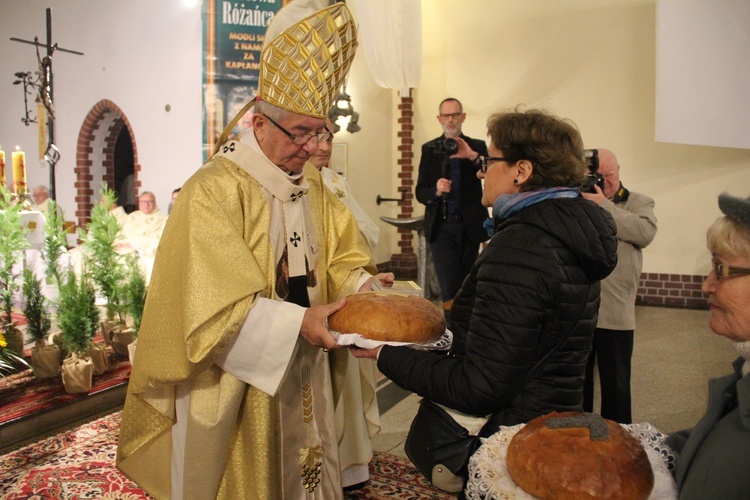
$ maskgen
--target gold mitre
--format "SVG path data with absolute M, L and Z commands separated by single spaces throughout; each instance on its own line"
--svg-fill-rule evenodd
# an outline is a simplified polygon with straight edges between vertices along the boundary
M 261 58 L 258 97 L 278 107 L 297 113 L 318 118 L 326 117 L 349 71 L 357 46 L 356 28 L 351 13 L 343 3 L 337 3 L 316 12 L 318 2 L 314 0 L 298 0 L 282 8 L 274 18 L 266 33 Z
M 256 98 L 247 103 L 227 126 L 215 145 L 213 153 L 217 152 L 241 117 L 260 99 L 295 113 L 325 119 L 350 69 L 357 45 L 356 28 L 351 13 L 342 2 L 321 9 L 326 0 L 295 0 L 280 10 L 267 29 L 261 54 L 259 84 Z

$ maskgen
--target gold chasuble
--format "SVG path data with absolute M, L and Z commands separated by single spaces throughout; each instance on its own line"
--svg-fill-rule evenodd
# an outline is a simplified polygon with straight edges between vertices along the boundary
M 156 498 L 167 499 L 178 490 L 185 499 L 333 499 L 342 497 L 328 355 L 291 332 L 290 355 L 279 382 L 264 386 L 264 391 L 237 378 L 217 365 L 225 350 L 232 349 L 240 331 L 266 337 L 270 331 L 246 323 L 246 318 L 265 300 L 281 301 L 284 295 L 276 288 L 285 282 L 283 275 L 296 276 L 304 265 L 311 306 L 332 302 L 354 291 L 366 270 L 374 274 L 368 246 L 351 214 L 323 184 L 317 169 L 306 164 L 303 177 L 294 182 L 259 151 L 251 130 L 224 145 L 185 185 L 169 218 L 156 257 L 124 410 L 117 457 L 118 468 Z M 173 454 L 177 415 L 186 414 L 183 457 Z M 179 460 L 183 468 L 181 488 L 172 489 L 172 460 Z M 244 352 L 247 365 L 265 363 L 260 352 Z M 189 402 L 181 411 L 181 401 Z

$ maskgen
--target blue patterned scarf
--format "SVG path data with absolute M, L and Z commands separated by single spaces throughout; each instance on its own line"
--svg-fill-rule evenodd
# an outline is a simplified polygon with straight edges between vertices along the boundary
M 503 220 L 519 212 L 528 206 L 548 199 L 567 198 L 575 198 L 579 196 L 579 192 L 578 188 L 557 187 L 540 190 L 523 192 L 514 194 L 500 195 L 493 204 L 493 218 L 488 218 L 484 223 L 484 227 L 491 238 L 494 234 L 494 219 L 498 219 Z

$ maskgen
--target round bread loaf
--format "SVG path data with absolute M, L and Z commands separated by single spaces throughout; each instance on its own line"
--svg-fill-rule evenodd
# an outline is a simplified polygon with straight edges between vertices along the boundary
M 446 327 L 444 315 L 437 307 L 428 300 L 418 296 L 393 293 L 366 292 L 351 295 L 346 298 L 346 305 L 328 318 L 329 328 L 340 333 L 357 333 L 370 340 L 421 343 L 433 342 L 442 336 Z
M 514 436 L 509 445 L 506 460 L 509 473 L 518 486 L 528 493 L 542 499 L 647 499 L 654 485 L 654 476 L 647 454 L 639 441 L 617 423 L 592 413 L 568 412 L 561 413 L 553 412 L 529 422 Z

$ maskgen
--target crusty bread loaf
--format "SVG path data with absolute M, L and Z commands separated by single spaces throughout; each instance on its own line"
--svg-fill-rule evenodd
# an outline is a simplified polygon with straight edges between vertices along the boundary
M 393 293 L 366 292 L 347 296 L 345 306 L 328 318 L 330 328 L 340 333 L 357 333 L 370 340 L 418 343 L 427 343 L 440 339 L 446 328 L 444 314 L 428 300 L 418 296 Z
M 654 476 L 647 454 L 639 441 L 617 423 L 591 413 L 569 412 L 559 413 L 553 412 L 529 422 L 514 436 L 509 445 L 506 460 L 509 473 L 518 486 L 528 493 L 542 499 L 647 499 L 654 485 Z

